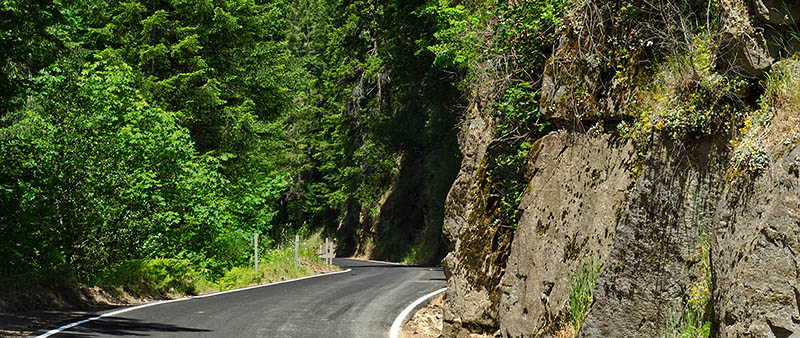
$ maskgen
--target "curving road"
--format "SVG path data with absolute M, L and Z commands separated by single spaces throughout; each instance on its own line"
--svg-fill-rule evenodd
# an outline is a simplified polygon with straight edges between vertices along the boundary
M 140 337 L 144 336 L 167 337 L 317 337 L 321 338 L 364 337 L 386 337 L 394 319 L 409 303 L 430 292 L 444 287 L 445 281 L 441 268 L 413 267 L 349 259 L 335 259 L 334 264 L 352 271 L 217 295 L 155 305 L 105 317 L 76 326 L 56 334 L 51 337 Z

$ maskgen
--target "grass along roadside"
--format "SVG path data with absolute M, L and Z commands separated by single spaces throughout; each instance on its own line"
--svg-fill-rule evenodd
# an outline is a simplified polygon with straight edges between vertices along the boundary
M 282 248 L 262 249 L 259 255 L 258 271 L 251 265 L 233 267 L 217 278 L 212 278 L 200 273 L 185 259 L 161 258 L 131 261 L 115 268 L 105 277 L 98 281 L 96 285 L 121 291 L 135 297 L 153 298 L 160 299 L 188 295 L 196 295 L 228 290 L 334 271 L 335 267 L 326 264 L 317 257 L 317 249 L 321 241 L 318 235 L 313 235 L 299 243 L 298 266 L 294 268 L 294 245 L 286 245 Z
M 232 268 L 219 278 L 213 280 L 196 271 L 187 259 L 161 258 L 130 261 L 116 267 L 105 277 L 89 284 L 78 284 L 61 277 L 40 278 L 0 291 L 0 337 L 26 336 L 38 330 L 57 326 L 83 317 L 90 313 L 118 306 L 141 304 L 156 300 L 198 295 L 291 279 L 340 270 L 334 266 L 326 264 L 316 256 L 320 241 L 319 235 L 313 235 L 300 242 L 298 269 L 294 269 L 294 245 L 287 245 L 281 249 L 260 250 L 259 268 L 257 274 L 252 265 Z

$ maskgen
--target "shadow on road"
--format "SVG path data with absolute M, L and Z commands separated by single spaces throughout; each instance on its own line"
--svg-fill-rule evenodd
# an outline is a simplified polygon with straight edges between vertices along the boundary
M 60 333 L 55 337 L 67 337 L 78 338 L 93 337 L 98 335 L 109 336 L 149 336 L 156 332 L 167 332 L 176 333 L 183 332 L 194 333 L 211 332 L 211 330 L 198 328 L 189 328 L 166 324 L 144 322 L 140 320 L 116 317 L 106 317 L 71 328 L 64 332 Z

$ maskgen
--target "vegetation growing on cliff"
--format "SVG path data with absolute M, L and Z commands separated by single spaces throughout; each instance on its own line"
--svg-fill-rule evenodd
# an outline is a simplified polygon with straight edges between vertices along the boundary
M 713 308 L 711 293 L 713 280 L 711 271 L 710 242 L 708 226 L 702 221 L 697 224 L 697 237 L 698 241 L 693 258 L 697 260 L 696 271 L 698 278 L 687 286 L 687 294 L 685 298 L 675 302 L 665 315 L 665 323 L 662 338 L 669 338 L 700 337 L 698 338 L 710 337 L 712 324 Z
M 592 1 L 570 2 L 527 1 L 506 3 L 511 9 L 535 8 L 547 24 L 540 26 L 525 21 L 531 37 L 551 29 L 558 35 L 558 45 L 545 34 L 540 35 L 528 52 L 516 54 L 528 40 L 520 36 L 503 40 L 512 47 L 505 49 L 493 44 L 505 27 L 504 13 L 487 1 L 455 2 L 439 1 L 434 8 L 440 12 L 439 43 L 432 50 L 449 65 L 459 67 L 466 73 L 462 87 L 470 89 L 471 107 L 493 118 L 495 136 L 473 178 L 473 212 L 459 234 L 458 268 L 465 279 L 488 291 L 487 299 L 492 304 L 505 289 L 491 282 L 497 277 L 471 278 L 492 268 L 506 264 L 505 255 L 496 252 L 479 262 L 474 253 L 490 247 L 508 248 L 507 237 L 496 235 L 515 227 L 520 217 L 519 202 L 528 181 L 525 177 L 526 158 L 536 139 L 550 128 L 590 134 L 609 133 L 632 139 L 636 143 L 637 157 L 633 168 L 634 188 L 649 189 L 637 185 L 648 160 L 663 154 L 648 154 L 655 140 L 675 147 L 681 157 L 693 144 L 734 139 L 730 151 L 717 150 L 722 158 L 733 158 L 730 165 L 757 175 L 769 165 L 769 154 L 758 141 L 780 123 L 787 130 L 777 135 L 791 134 L 784 146 L 797 144 L 793 129 L 797 122 L 787 116 L 777 122 L 762 106 L 789 77 L 779 75 L 783 64 L 772 61 L 792 55 L 790 44 L 784 42 L 776 55 L 771 54 L 775 43 L 756 37 L 754 46 L 751 32 L 736 31 L 751 20 L 754 5 L 738 1 Z M 712 288 L 709 277 L 685 287 L 692 292 L 678 303 L 670 333 L 709 335 L 713 313 L 708 307 Z M 785 19 L 781 17 L 763 19 L 764 15 L 775 16 L 773 8 L 770 13 L 760 12 L 762 23 L 752 22 L 754 32 L 768 30 L 786 41 L 792 40 L 793 21 L 778 28 L 764 22 Z M 479 330 L 492 331 L 485 323 L 474 320 L 467 325 L 482 325 Z M 556 13 L 556 20 L 547 21 L 545 12 Z M 492 316 L 493 307 L 487 306 L 482 315 Z M 773 69 L 765 79 L 761 75 L 771 64 Z M 772 94 L 761 95 L 763 83 Z M 495 235 L 482 240 L 475 233 Z M 541 31 L 530 27 L 549 27 Z
M 590 256 L 588 260 L 582 263 L 574 273 L 571 279 L 571 284 L 569 290 L 569 316 L 574 332 L 578 333 L 593 301 L 593 290 L 602 269 L 602 262 L 595 262 L 594 256 Z
M 766 170 L 769 165 L 769 153 L 780 152 L 780 148 L 796 144 L 799 136 L 797 111 L 800 111 L 800 93 L 797 88 L 800 84 L 800 73 L 798 73 L 798 61 L 796 56 L 774 65 L 761 84 L 764 90 L 758 104 L 758 108 L 746 118 L 738 131 L 739 137 L 730 141 L 734 149 L 731 161 L 732 172 L 745 171 L 758 174 Z
M 495 136 L 489 147 L 488 178 L 492 186 L 490 208 L 497 208 L 499 213 L 494 225 L 515 228 L 520 215 L 518 208 L 524 190 L 527 185 L 525 163 L 531 144 L 543 133 L 550 124 L 540 113 L 539 108 L 542 68 L 556 41 L 556 33 L 562 25 L 561 20 L 569 3 L 561 0 L 527 1 L 519 3 L 489 0 L 466 4 L 457 4 L 443 0 L 431 4 L 423 13 L 436 16 L 438 24 L 434 43 L 426 47 L 436 54 L 436 65 L 460 67 L 465 73 L 460 86 L 470 92 L 470 104 L 485 110 L 485 114 L 492 114 L 495 121 Z

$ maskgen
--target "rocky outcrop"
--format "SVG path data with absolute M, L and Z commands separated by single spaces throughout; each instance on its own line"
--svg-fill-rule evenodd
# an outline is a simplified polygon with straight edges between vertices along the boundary
M 790 138 L 772 148 L 773 159 L 768 170 L 759 176 L 738 176 L 727 186 L 724 197 L 720 202 L 720 212 L 715 219 L 712 246 L 712 266 L 715 321 L 718 325 L 718 337 L 775 337 L 780 338 L 800 336 L 800 178 L 798 170 L 800 166 L 800 147 L 794 139 Z M 773 124 L 795 116 L 793 130 L 798 131 L 796 112 L 783 112 L 773 118 Z
M 447 289 L 443 306 L 443 332 L 446 337 L 457 337 L 468 332 L 486 332 L 495 330 L 497 319 L 497 307 L 500 298 L 499 279 L 503 273 L 512 232 L 493 224 L 493 215 L 488 212 L 489 195 L 485 192 L 489 189 L 486 179 L 485 157 L 489 142 L 494 134 L 494 123 L 490 116 L 485 115 L 474 105 L 470 110 L 460 135 L 459 143 L 463 154 L 462 164 L 458 175 L 446 199 L 443 229 L 445 241 L 450 251 L 442 262 L 444 272 L 447 279 Z
M 580 267 L 589 259 L 603 266 L 593 292 L 593 301 L 578 333 L 579 337 L 656 337 L 686 329 L 676 317 L 689 314 L 704 316 L 691 323 L 711 330 L 711 337 L 800 337 L 800 122 L 796 86 L 798 67 L 775 59 L 800 47 L 775 43 L 777 36 L 797 28 L 792 19 L 800 5 L 766 0 L 724 0 L 710 4 L 717 7 L 721 26 L 703 55 L 715 58 L 706 77 L 677 79 L 691 84 L 657 98 L 659 103 L 649 107 L 636 97 L 636 87 L 658 81 L 658 65 L 647 68 L 636 63 L 656 62 L 667 55 L 651 50 L 670 41 L 638 39 L 623 63 L 603 41 L 612 33 L 616 42 L 635 31 L 608 13 L 598 12 L 592 24 L 579 21 L 597 44 L 584 47 L 575 30 L 562 31 L 561 43 L 543 69 L 541 111 L 556 130 L 534 142 L 527 164 L 529 182 L 519 207 L 522 215 L 515 230 L 496 225 L 485 164 L 492 123 L 473 108 L 461 141 L 465 157 L 459 176 L 448 197 L 445 231 L 451 250 L 444 263 L 449 285 L 444 307 L 444 337 L 462 337 L 468 332 L 493 333 L 506 337 L 546 337 L 563 335 L 570 320 L 569 290 Z M 708 91 L 691 91 L 712 81 L 735 78 L 737 100 L 724 110 L 705 109 L 702 103 Z M 772 68 L 763 99 L 754 85 L 739 83 L 741 73 L 749 77 L 762 76 Z M 668 129 L 696 124 L 701 126 L 681 135 Z M 688 90 L 692 101 L 670 100 L 669 94 L 682 95 Z M 705 27 L 680 38 L 702 43 L 690 34 L 707 34 Z M 779 100 L 785 100 L 790 111 L 780 111 Z M 598 54 L 609 55 L 602 63 L 592 58 Z M 634 146 L 619 134 L 635 140 Z M 716 124 L 716 113 L 724 123 Z
M 594 301 L 580 331 L 580 337 L 655 337 L 662 333 L 667 313 L 676 311 L 681 299 L 687 296 L 690 286 L 702 278 L 697 252 L 699 247 L 705 219 L 714 213 L 717 199 L 723 189 L 725 168 L 727 164 L 725 139 L 705 139 L 687 147 L 657 137 L 653 148 L 647 158 L 644 171 L 635 188 L 617 228 L 614 246 L 607 260 L 594 290 Z
M 499 310 L 499 323 L 504 337 L 545 337 L 556 331 L 568 319 L 570 278 L 579 265 L 584 263 L 591 257 L 597 262 L 604 262 L 613 244 L 615 229 L 632 181 L 630 175 L 634 150 L 630 141 L 605 135 L 595 136 L 572 132 L 557 132 L 548 135 L 538 141 L 531 152 L 530 166 L 531 180 L 520 207 L 523 211 L 514 239 L 502 284 L 503 293 Z
M 765 23 L 775 25 L 792 25 L 796 24 L 796 20 L 800 20 L 800 4 L 795 1 L 785 0 L 751 0 L 751 4 L 756 15 L 759 19 Z
M 726 51 L 723 55 L 734 68 L 748 76 L 759 76 L 766 72 L 775 60 L 774 51 L 770 52 L 765 31 L 758 27 L 758 22 L 749 12 L 750 7 L 742 0 L 730 0 L 719 3 L 722 20 L 722 33 L 727 46 Z
M 800 4 L 793 1 L 767 0 L 726 0 L 719 3 L 719 10 L 722 24 L 723 46 L 727 51 L 723 55 L 731 66 L 746 76 L 757 77 L 765 74 L 780 55 L 790 55 L 800 49 L 800 43 L 793 38 L 786 38 L 788 31 L 797 31 L 796 18 L 800 19 Z

